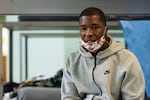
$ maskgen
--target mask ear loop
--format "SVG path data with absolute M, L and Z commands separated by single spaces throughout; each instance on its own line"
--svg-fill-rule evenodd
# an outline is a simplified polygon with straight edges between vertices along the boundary
M 103 33 L 104 39 L 107 32 L 108 28 L 108 27 L 105 26 L 105 28 Z M 111 43 L 111 41 L 108 41 L 105 39 L 109 46 Z
M 103 41 L 105 40 L 105 36 L 108 28 L 105 26 L 104 29 L 102 37 Z
M 109 46 L 110 44 L 110 42 L 106 40 L 106 34 L 108 29 L 109 28 L 105 26 L 103 34 L 102 41 L 105 41 Z
M 104 38 L 105 37 L 108 27 L 105 26 L 103 34 Z

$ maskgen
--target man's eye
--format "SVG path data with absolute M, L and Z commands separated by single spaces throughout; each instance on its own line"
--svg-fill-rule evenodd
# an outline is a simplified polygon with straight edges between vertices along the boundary
M 99 28 L 97 26 L 93 26 L 92 29 L 95 30 Z
M 80 28 L 81 31 L 85 31 L 87 29 L 83 27 L 84 28 Z

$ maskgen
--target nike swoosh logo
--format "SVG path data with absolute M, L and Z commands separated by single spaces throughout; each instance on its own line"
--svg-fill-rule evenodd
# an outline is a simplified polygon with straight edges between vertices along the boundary
M 110 70 L 106 70 L 104 73 L 104 75 L 111 73 L 110 72 Z

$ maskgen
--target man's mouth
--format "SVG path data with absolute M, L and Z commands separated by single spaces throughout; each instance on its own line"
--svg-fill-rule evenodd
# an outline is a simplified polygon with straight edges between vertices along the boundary
M 93 39 L 87 39 L 89 40 L 84 41 L 88 43 L 89 41 L 89 43 L 97 41 L 95 39 L 91 40 Z

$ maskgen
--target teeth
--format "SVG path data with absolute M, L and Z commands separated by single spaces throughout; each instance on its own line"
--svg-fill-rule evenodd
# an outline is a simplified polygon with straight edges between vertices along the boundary
M 88 43 L 94 43 L 92 41 L 88 41 Z

